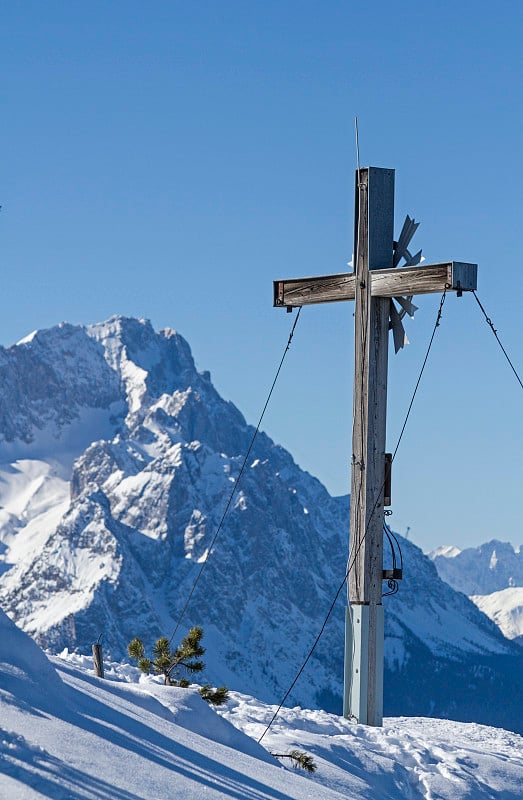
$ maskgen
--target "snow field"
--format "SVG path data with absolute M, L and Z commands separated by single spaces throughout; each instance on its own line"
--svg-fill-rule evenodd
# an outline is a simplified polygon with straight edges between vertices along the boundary
M 519 800 L 523 795 L 523 737 L 486 726 L 412 717 L 386 719 L 382 729 L 360 726 L 324 711 L 283 708 L 260 746 L 257 742 L 276 708 L 234 691 L 226 705 L 216 710 L 203 702 L 195 690 L 163 686 L 160 679 L 142 675 L 131 664 L 106 663 L 106 681 L 94 677 L 91 658 L 65 651 L 49 660 L 31 639 L 0 614 L 0 798 L 22 800 L 173 800 L 347 800 Z M 297 748 L 313 756 L 318 770 L 312 777 L 293 769 L 287 761 L 283 767 L 270 753 L 284 753 Z

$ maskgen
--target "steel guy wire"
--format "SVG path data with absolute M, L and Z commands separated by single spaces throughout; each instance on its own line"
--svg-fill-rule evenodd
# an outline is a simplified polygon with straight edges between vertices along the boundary
M 271 398 L 285 359 L 290 348 L 294 333 L 303 307 L 299 307 L 290 332 L 288 340 L 264 405 L 239 472 L 212 540 L 206 556 L 202 563 L 181 613 L 178 619 L 172 635 L 169 641 L 171 643 L 177 632 L 191 600 L 195 590 L 215 544 L 237 490 L 251 452 L 258 434 L 263 419 Z
M 364 534 L 352 557 L 352 561 L 347 566 L 346 572 L 339 586 L 321 627 L 303 663 L 258 741 L 260 743 L 269 730 L 284 704 L 303 672 L 314 652 L 327 625 L 336 603 L 348 577 L 350 571 L 354 565 L 357 556 L 367 535 L 371 521 L 374 515 L 388 476 L 386 476 L 373 506 L 366 525 Z M 390 463 L 391 467 L 400 446 L 413 405 L 428 359 L 433 343 L 436 331 L 440 324 L 443 306 L 445 302 L 448 286 L 446 286 L 442 295 L 436 319 L 423 362 L 413 392 L 399 437 Z
M 502 351 L 514 374 L 522 389 L 523 389 L 523 383 L 510 358 L 507 352 L 500 339 L 492 321 L 488 316 L 486 312 L 475 291 L 472 291 L 477 303 L 483 314 L 487 323 L 491 329 Z

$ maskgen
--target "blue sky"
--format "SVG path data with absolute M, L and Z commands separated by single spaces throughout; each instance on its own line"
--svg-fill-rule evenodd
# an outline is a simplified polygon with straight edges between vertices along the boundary
M 354 115 L 359 115 L 361 163 L 396 168 L 396 231 L 407 212 L 422 223 L 413 242 L 431 262 L 449 259 L 479 262 L 479 294 L 517 366 L 523 371 L 521 222 L 523 210 L 522 128 L 523 6 L 516 2 L 391 3 L 235 1 L 169 2 L 24 2 L 0 6 L 0 100 L 2 108 L 0 186 L 0 249 L 3 279 L 0 342 L 6 347 L 34 329 L 66 320 L 77 323 L 100 321 L 115 313 L 148 317 L 156 327 L 173 326 L 189 340 L 199 369 L 210 369 L 218 391 L 238 405 L 250 422 L 257 420 L 290 328 L 291 316 L 272 308 L 272 279 L 344 271 L 352 253 Z M 522 393 L 471 297 L 449 297 L 430 361 L 394 469 L 392 526 L 428 550 L 441 542 L 467 546 L 494 538 L 523 543 L 517 499 L 522 487 Z M 303 310 L 285 369 L 263 428 L 335 494 L 347 492 L 349 484 L 353 354 L 352 306 L 337 304 Z M 388 445 L 393 450 L 434 322 L 439 296 L 420 297 L 415 321 L 406 323 L 411 346 L 390 359 Z

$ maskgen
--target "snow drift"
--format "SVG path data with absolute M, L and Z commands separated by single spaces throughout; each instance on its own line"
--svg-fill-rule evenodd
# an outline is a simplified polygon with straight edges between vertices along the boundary
M 250 696 L 233 693 L 230 701 L 218 712 L 206 705 L 194 689 L 165 687 L 126 664 L 107 664 L 107 681 L 94 677 L 90 658 L 65 652 L 48 660 L 35 644 L 0 612 L 0 796 L 20 800 L 40 800 L 43 796 L 61 800 L 139 800 L 143 798 L 189 800 L 339 800 L 350 797 L 356 800 L 389 800 L 393 798 L 460 800 L 519 800 L 523 783 L 523 740 L 515 734 L 479 725 L 420 719 L 386 719 L 383 729 L 367 728 L 321 711 L 284 708 L 260 746 L 257 742 L 274 710 Z M 297 747 L 306 750 L 314 759 L 318 770 L 312 777 L 282 767 L 269 751 L 284 753 Z

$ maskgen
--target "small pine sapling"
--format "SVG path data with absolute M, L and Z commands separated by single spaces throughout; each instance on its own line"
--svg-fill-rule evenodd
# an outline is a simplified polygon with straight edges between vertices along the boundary
M 151 658 L 145 657 L 145 649 L 141 640 L 136 637 L 129 644 L 127 649 L 130 657 L 137 661 L 138 668 L 145 674 L 149 674 L 152 669 L 155 674 L 163 674 L 165 685 L 180 686 L 189 686 L 187 678 L 180 676 L 180 668 L 191 674 L 201 672 L 204 668 L 204 663 L 199 657 L 203 655 L 205 651 L 200 642 L 203 636 L 203 629 L 195 625 L 182 640 L 179 646 L 175 650 L 171 649 L 170 642 L 166 637 L 160 637 L 154 645 Z
M 204 630 L 200 627 L 194 626 L 175 650 L 171 649 L 169 640 L 165 637 L 160 637 L 154 645 L 151 658 L 146 657 L 143 643 L 137 636 L 129 643 L 127 650 L 130 657 L 137 662 L 138 667 L 144 674 L 150 674 L 151 670 L 158 675 L 163 674 L 165 685 L 187 687 L 191 684 L 185 675 L 180 676 L 181 668 L 191 675 L 203 670 L 205 665 L 201 658 L 205 651 L 201 644 Z M 224 685 L 213 690 L 210 684 L 206 684 L 198 690 L 205 702 L 220 706 L 228 700 L 228 689 Z

